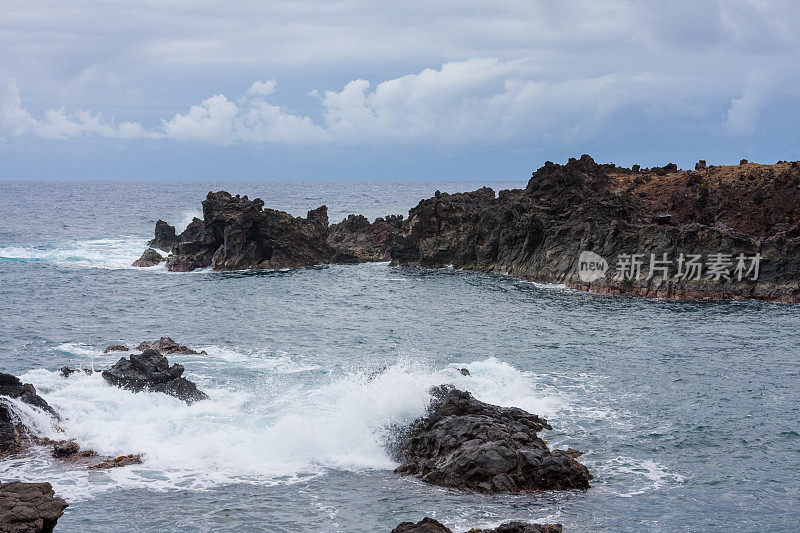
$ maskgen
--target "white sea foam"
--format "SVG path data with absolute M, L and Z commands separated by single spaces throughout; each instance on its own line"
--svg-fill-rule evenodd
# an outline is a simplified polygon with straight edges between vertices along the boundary
M 67 380 L 55 372 L 38 369 L 22 376 L 23 381 L 35 383 L 41 394 L 62 414 L 63 437 L 75 438 L 81 445 L 107 455 L 145 453 L 144 464 L 102 473 L 80 471 L 57 464 L 43 455 L 0 467 L 1 477 L 48 478 L 60 492 L 74 498 L 118 486 L 164 490 L 172 488 L 202 489 L 231 482 L 288 483 L 321 474 L 328 469 L 360 470 L 369 469 L 392 469 L 395 465 L 385 449 L 385 439 L 392 424 L 409 421 L 423 414 L 430 398 L 427 391 L 434 385 L 449 383 L 473 392 L 479 399 L 503 405 L 514 405 L 547 416 L 563 408 L 564 397 L 539 395 L 535 378 L 493 358 L 434 370 L 409 361 L 401 361 L 379 373 L 361 372 L 337 376 L 319 375 L 311 382 L 280 373 L 290 359 L 263 371 L 265 377 L 235 391 L 214 387 L 205 375 L 197 379 L 211 399 L 188 405 L 170 396 L 154 393 L 134 393 L 107 385 L 100 375 L 73 374 Z M 472 375 L 463 376 L 458 369 L 466 366 Z M 220 357 L 221 351 L 213 350 L 209 358 Z
M 13 260 L 25 262 L 43 262 L 66 266 L 111 269 L 123 269 L 132 268 L 131 263 L 140 257 L 141 253 L 147 247 L 147 242 L 141 238 L 126 237 L 113 239 L 75 240 L 57 243 L 0 246 L 0 260 Z M 140 270 L 166 270 L 162 265 L 149 269 Z

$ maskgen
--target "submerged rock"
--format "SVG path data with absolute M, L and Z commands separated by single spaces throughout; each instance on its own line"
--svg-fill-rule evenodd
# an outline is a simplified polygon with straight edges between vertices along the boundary
M 516 521 L 502 524 L 496 528 L 492 529 L 481 529 L 475 528 L 471 529 L 466 533 L 562 533 L 562 526 L 559 524 L 533 524 Z M 453 533 L 451 530 L 433 518 L 426 517 L 418 523 L 408 522 L 403 522 L 393 529 L 391 533 Z
M 150 349 L 160 351 L 158 352 L 169 354 L 180 354 L 193 355 L 206 354 L 205 350 L 199 352 L 178 343 L 169 337 L 162 337 L 156 341 L 145 341 L 139 344 L 135 349 L 141 351 Z
M 195 384 L 183 377 L 184 367 L 179 364 L 169 365 L 167 358 L 158 351 L 153 349 L 146 349 L 140 354 L 132 354 L 128 359 L 122 358 L 111 368 L 102 372 L 103 379 L 112 384 L 136 392 L 145 391 L 160 392 L 174 396 L 189 403 L 208 398 L 206 394 L 198 390 Z
M 154 266 L 166 261 L 164 257 L 152 248 L 147 248 L 140 258 L 133 262 L 131 266 L 136 267 L 149 267 Z
M 50 483 L 32 483 L 12 482 L 0 483 L 0 532 L 7 533 L 48 533 L 53 531 L 59 518 L 63 515 L 63 511 L 68 505 L 62 498 L 56 497 Z
M 401 464 L 395 471 L 402 474 L 412 474 L 429 483 L 480 492 L 514 492 L 544 490 L 588 489 L 592 477 L 587 468 L 562 450 L 551 451 L 537 433 L 544 429 L 552 429 L 546 420 L 517 408 L 499 407 L 476 400 L 471 394 L 448 386 L 441 386 L 432 390 L 433 399 L 426 415 L 413 423 L 398 439 L 393 448 L 394 455 Z

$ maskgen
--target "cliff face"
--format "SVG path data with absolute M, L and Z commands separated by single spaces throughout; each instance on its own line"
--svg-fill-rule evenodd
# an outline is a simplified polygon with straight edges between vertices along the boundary
M 501 191 L 499 195 L 486 188 L 464 194 L 439 194 L 415 207 L 388 250 L 396 264 L 438 267 L 447 265 L 479 271 L 496 271 L 539 281 L 563 283 L 571 287 L 606 293 L 630 292 L 648 296 L 684 298 L 754 298 L 800 302 L 800 169 L 796 163 L 707 168 L 693 172 L 679 171 L 674 165 L 642 171 L 597 164 L 586 155 L 562 165 L 547 163 L 533 174 L 525 190 Z M 599 269 L 606 263 L 603 275 L 581 275 L 579 260 L 582 252 L 593 252 Z M 689 271 L 690 259 L 700 268 Z

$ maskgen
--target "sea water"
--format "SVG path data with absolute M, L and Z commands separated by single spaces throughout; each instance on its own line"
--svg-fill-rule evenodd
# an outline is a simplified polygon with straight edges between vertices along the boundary
M 456 531 L 514 520 L 563 523 L 566 531 L 795 531 L 800 523 L 800 383 L 797 306 L 759 302 L 685 302 L 593 295 L 506 277 L 447 269 L 404 268 L 381 263 L 253 272 L 168 272 L 163 265 L 143 270 L 129 267 L 144 249 L 158 217 L 183 229 L 200 212 L 200 202 L 211 189 L 263 198 L 267 206 L 304 216 L 306 211 L 326 203 L 333 223 L 354 212 L 373 217 L 406 211 L 438 189 L 452 193 L 488 185 L 498 189 L 524 186 L 524 182 L 136 182 L 0 183 L 0 368 L 30 382 L 61 415 L 60 432 L 46 415 L 17 401 L 14 410 L 43 436 L 72 439 L 105 455 L 144 453 L 143 464 L 104 471 L 88 471 L 55 461 L 44 448 L 0 463 L 0 480 L 48 481 L 71 504 L 58 524 L 58 531 L 389 531 L 400 522 L 433 516 Z M 576 447 L 595 478 L 589 491 L 516 495 L 475 495 L 433 486 L 392 473 L 396 465 L 385 449 L 395 428 L 425 413 L 429 387 L 448 382 L 492 404 L 520 407 L 547 418 L 554 428 L 541 434 L 552 448 Z M 101 352 L 108 344 L 134 345 L 166 335 L 207 355 L 168 355 L 211 398 L 189 405 L 164 394 L 130 392 L 107 385 L 99 374 L 61 377 L 59 366 L 106 369 L 124 354 Z

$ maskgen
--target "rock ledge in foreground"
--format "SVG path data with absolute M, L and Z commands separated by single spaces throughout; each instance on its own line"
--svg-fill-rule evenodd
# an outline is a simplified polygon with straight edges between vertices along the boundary
M 50 483 L 32 483 L 11 482 L 7 483 L 0 483 L 0 532 L 17 533 L 48 533 L 53 531 L 59 518 L 63 515 L 63 511 L 68 505 L 62 498 L 56 497 Z
M 592 477 L 587 468 L 568 453 L 560 450 L 551 451 L 537 433 L 543 429 L 552 429 L 546 420 L 518 408 L 505 408 L 478 401 L 468 392 L 458 390 L 450 386 L 439 386 L 430 391 L 434 397 L 427 415 L 417 420 L 401 435 L 393 446 L 394 456 L 402 464 L 395 471 L 402 474 L 412 474 L 429 483 L 444 486 L 489 493 L 549 490 L 588 489 Z

